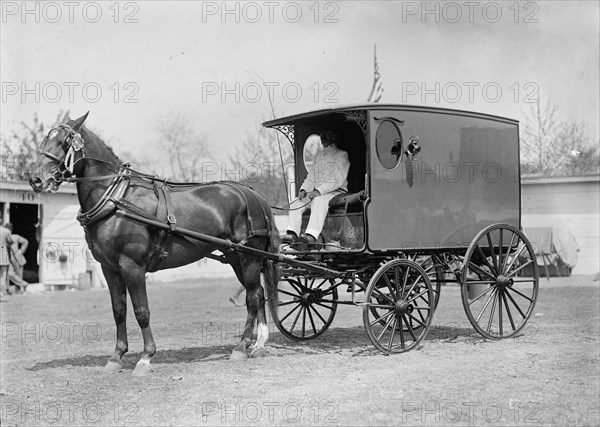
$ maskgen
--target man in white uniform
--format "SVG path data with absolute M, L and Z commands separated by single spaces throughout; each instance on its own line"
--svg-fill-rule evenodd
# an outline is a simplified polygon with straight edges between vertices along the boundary
M 336 132 L 328 129 L 319 133 L 323 149 L 317 154 L 314 162 L 304 182 L 300 188 L 297 199 L 290 205 L 290 210 L 288 214 L 288 222 L 287 233 L 283 238 L 283 243 L 292 243 L 299 240 L 310 243 L 316 241 L 321 233 L 328 210 L 329 201 L 336 195 L 347 191 L 347 177 L 350 164 L 347 152 L 338 148 L 335 143 L 338 136 Z M 303 211 L 310 207 L 311 212 L 310 217 L 305 233 L 300 236 L 300 231 Z

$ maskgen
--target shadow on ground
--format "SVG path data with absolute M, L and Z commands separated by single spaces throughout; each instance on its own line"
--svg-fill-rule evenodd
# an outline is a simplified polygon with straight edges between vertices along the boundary
M 271 339 L 267 345 L 273 354 L 280 357 L 295 354 L 311 355 L 315 354 L 343 354 L 353 356 L 372 356 L 381 354 L 371 343 L 364 328 L 361 326 L 348 328 L 334 328 L 327 331 L 322 335 L 313 339 L 305 341 L 294 341 L 286 338 L 279 332 L 271 333 Z M 228 359 L 235 345 L 231 343 L 173 349 L 159 349 L 152 363 L 161 364 L 194 363 Z M 37 363 L 26 370 L 33 371 L 66 367 L 103 367 L 111 355 L 88 355 L 58 359 Z M 471 342 L 486 341 L 471 329 L 442 326 L 432 326 L 424 341 L 461 342 L 467 341 Z M 141 352 L 125 354 L 124 359 L 124 369 L 133 368 L 141 356 Z

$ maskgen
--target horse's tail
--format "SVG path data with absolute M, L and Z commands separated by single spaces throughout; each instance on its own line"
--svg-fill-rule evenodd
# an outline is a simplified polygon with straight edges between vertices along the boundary
M 273 318 L 277 318 L 278 306 L 278 293 L 279 271 L 277 264 L 273 261 L 266 259 L 264 261 L 264 268 L 265 286 L 270 310 Z M 271 223 L 270 236 L 268 246 L 268 251 L 276 255 L 279 251 L 280 241 L 279 233 L 272 214 L 270 219 Z

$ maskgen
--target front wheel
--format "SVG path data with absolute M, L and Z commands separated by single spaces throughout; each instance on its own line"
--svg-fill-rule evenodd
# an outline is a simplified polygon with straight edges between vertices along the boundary
M 481 231 L 474 239 L 467 250 L 463 264 L 461 293 L 463 305 L 469 321 L 478 332 L 486 338 L 497 339 L 511 337 L 521 331 L 533 313 L 538 293 L 539 276 L 535 254 L 529 241 L 519 229 L 509 224 L 494 224 Z M 522 276 L 527 271 L 528 276 Z
M 436 297 L 434 293 L 430 279 L 425 271 L 418 263 L 405 259 L 396 259 L 381 266 L 372 277 L 366 290 L 365 303 L 363 307 L 363 321 L 369 337 L 374 346 L 386 354 L 406 352 L 415 347 L 424 338 L 430 327 L 435 307 Z
M 275 324 L 282 334 L 291 339 L 300 341 L 315 338 L 327 330 L 333 321 L 338 305 L 338 299 L 337 286 L 333 279 L 303 276 L 285 276 L 278 284 L 279 301 L 277 307 L 271 307 L 271 313 Z

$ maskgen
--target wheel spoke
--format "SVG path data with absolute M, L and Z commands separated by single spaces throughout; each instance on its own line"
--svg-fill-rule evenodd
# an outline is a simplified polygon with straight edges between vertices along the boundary
M 398 318 L 399 327 L 398 328 L 400 335 L 401 349 L 404 349 L 405 347 L 405 341 L 403 323 L 403 316 L 402 316 Z
M 494 290 L 489 296 L 487 300 L 479 314 L 476 319 L 477 324 L 478 323 L 481 317 L 489 304 L 489 303 L 495 294 L 497 292 L 495 292 L 497 288 L 493 288 Z
M 510 287 L 505 288 L 508 289 L 516 293 L 526 299 L 530 301 L 531 302 L 533 302 L 533 299 L 528 297 L 519 291 L 511 287 Z
M 414 307 L 414 310 L 423 310 L 428 311 L 432 308 L 428 307 Z
M 421 312 L 422 311 L 417 311 L 417 313 L 421 319 L 423 323 L 426 323 L 426 321 Z
M 489 248 L 491 252 L 492 262 L 493 260 L 494 270 L 497 275 L 498 273 L 498 266 L 497 264 L 495 252 L 491 237 L 491 231 L 486 234 Z
M 496 291 L 494 296 L 490 314 L 486 331 L 489 333 L 490 331 L 491 326 L 495 311 L 496 305 L 497 299 L 498 301 L 498 295 L 499 291 L 500 290 Z
M 408 303 L 412 302 L 421 296 L 427 293 L 428 293 L 428 289 L 425 289 L 424 291 L 418 294 L 410 299 L 404 300 Z
M 507 301 L 506 297 L 506 293 L 504 292 L 502 295 L 502 297 L 504 301 L 504 305 L 506 309 L 513 331 L 516 329 L 515 326 Z
M 469 268 L 473 270 L 474 272 L 480 276 L 483 275 L 487 276 L 491 279 L 495 280 L 496 278 L 495 276 L 490 273 L 489 273 L 482 269 L 478 266 L 472 262 L 469 263 Z
M 316 336 L 317 331 L 312 314 L 310 310 L 310 306 L 308 306 L 306 310 L 308 312 L 309 318 L 313 332 Z
M 302 294 L 303 292 L 307 290 L 308 289 L 304 289 L 303 291 L 304 286 L 298 282 L 295 282 L 291 280 L 288 280 L 288 283 L 296 290 L 298 294 Z
M 305 307 L 300 306 L 301 308 L 298 312 L 290 329 L 290 331 L 293 331 L 300 316 L 300 315 L 303 311 L 303 308 Z
M 393 343 L 395 332 L 397 325 L 397 318 L 395 317 L 394 316 L 394 320 L 390 336 L 390 338 L 388 341 L 388 349 L 391 351 Z M 401 339 L 401 348 L 405 348 L 404 347 L 403 335 L 401 331 L 400 335 Z
M 502 328 L 502 296 L 504 295 L 504 291 L 500 288 L 498 291 L 498 326 L 500 329 L 500 335 L 503 335 Z
M 315 304 L 328 309 L 331 310 L 333 310 L 333 306 L 328 306 L 323 304 L 319 302 L 315 302 L 314 304 Z
M 395 301 L 393 300 L 387 295 L 381 292 L 379 289 L 373 288 L 373 293 L 386 299 L 390 302 L 390 303 L 395 304 Z
M 422 322 L 413 316 L 412 314 L 408 313 L 407 314 L 408 316 L 417 323 L 423 327 L 427 326 L 426 325 L 426 323 Z
M 410 269 L 411 268 L 407 267 L 402 287 L 402 292 L 401 296 L 403 296 L 407 285 L 410 271 Z M 412 289 L 412 286 L 411 289 L 407 294 L 409 294 Z M 413 286 L 414 288 L 414 283 Z
M 279 289 L 279 292 L 286 295 L 296 298 L 298 298 L 301 296 L 298 294 L 294 294 L 287 291 L 285 291 L 281 289 Z
M 498 259 L 498 263 L 497 274 L 500 274 L 503 263 L 502 257 L 503 245 L 503 230 L 501 227 L 499 230 L 499 246 Z
M 377 318 L 372 322 L 371 321 L 370 325 L 373 326 L 376 324 L 381 322 L 384 318 L 389 316 L 392 314 L 394 314 L 394 311 L 389 311 L 389 312 Z
M 294 301 L 280 302 L 278 305 L 279 307 L 287 305 L 296 303 L 297 305 L 298 303 L 298 301 L 296 300 L 292 300 Z
M 392 305 L 373 304 L 369 304 L 369 307 L 372 308 L 388 309 L 392 310 L 396 307 Z
M 421 276 L 419 276 L 412 285 L 406 294 L 404 294 L 404 289 L 403 292 L 402 297 L 404 297 L 404 295 L 409 296 L 414 288 L 418 283 L 421 280 Z M 406 276 L 408 279 L 408 272 L 407 270 L 407 276 Z
M 303 312 L 302 318 L 303 316 L 302 323 L 302 337 L 305 337 L 306 323 L 306 307 L 303 307 L 302 314 Z
M 476 248 L 482 259 L 490 270 L 490 271 L 494 272 L 495 270 L 495 269 L 489 262 L 487 258 L 482 250 L 478 244 L 476 247 Z M 497 272 L 496 273 L 497 275 Z
M 519 306 L 515 301 L 509 292 L 504 293 L 506 294 L 516 308 L 518 310 L 524 320 L 526 318 L 525 314 L 522 311 Z
M 413 339 L 413 341 L 417 341 L 417 339 L 411 324 L 407 321 L 407 320 L 403 313 L 402 315 L 402 319 L 403 317 L 405 323 L 407 326 L 408 330 L 411 335 Z
M 330 279 L 323 279 L 316 287 L 315 289 L 320 289 L 322 285 L 328 281 Z
M 315 313 L 320 319 L 324 324 L 327 324 L 327 322 L 321 315 L 318 310 L 311 306 L 308 307 L 313 310 Z
M 298 303 L 298 305 L 284 316 L 281 320 L 280 318 L 280 323 L 283 323 L 294 311 L 300 307 L 302 306 Z
M 517 269 L 513 271 L 509 274 L 506 274 L 506 277 L 512 277 L 518 272 L 529 265 L 533 263 L 533 260 L 531 259 Z
M 523 243 L 522 245 L 515 255 L 513 259 L 506 269 L 506 271 L 505 275 L 508 274 L 508 270 L 509 272 L 516 261 L 517 261 L 520 255 L 526 247 L 525 243 L 524 245 Z
M 501 266 L 501 274 L 505 274 L 505 269 L 507 265 L 508 261 L 508 258 L 515 239 L 516 235 L 517 234 L 513 233 L 508 247 L 506 257 L 503 264 Z
M 400 280 L 399 273 L 399 269 L 397 265 L 394 269 L 394 282 L 397 289 L 399 285 Z M 401 298 L 404 292 L 404 285 L 401 292 L 399 289 L 396 295 L 397 298 Z
M 384 281 L 389 291 L 391 296 L 395 299 L 398 298 L 398 297 L 394 289 L 393 290 L 393 286 L 386 274 L 383 275 Z
M 377 338 L 377 341 L 380 341 L 383 335 L 388 328 L 391 323 L 395 318 L 393 315 L 392 317 L 390 317 L 386 323 L 385 327 L 383 328 L 381 332 Z
M 472 300 L 467 303 L 470 305 L 471 305 L 477 301 L 481 298 L 496 287 L 492 286 L 482 292 L 482 293 Z

